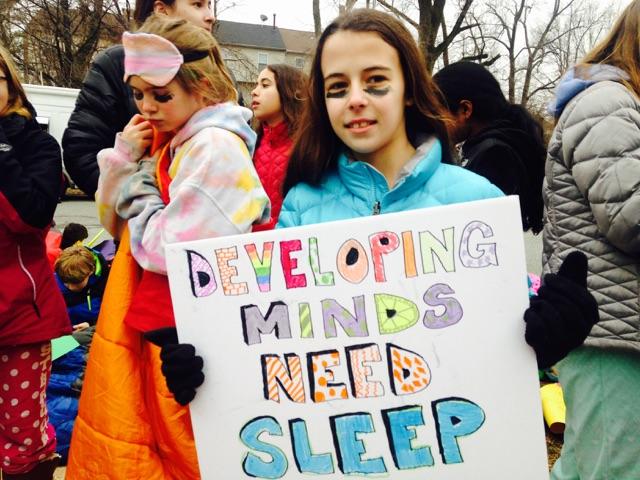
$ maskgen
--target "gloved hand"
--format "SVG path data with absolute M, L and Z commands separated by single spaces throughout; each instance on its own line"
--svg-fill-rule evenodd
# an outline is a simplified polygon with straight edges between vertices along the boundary
M 525 340 L 535 351 L 539 368 L 544 369 L 550 367 L 563 358 L 571 351 L 582 344 L 588 335 L 592 327 L 599 319 L 597 302 L 586 288 L 587 266 L 587 257 L 581 252 L 575 251 L 570 253 L 561 265 L 558 274 L 546 274 L 537 296 L 530 298 L 530 307 L 524 312 L 524 319 L 526 323 Z
M 160 357 L 162 363 L 161 370 L 164 376 L 169 390 L 179 404 L 186 405 L 195 398 L 196 390 L 204 381 L 203 366 L 203 359 L 196 354 L 194 345 L 178 343 L 177 332 L 172 326 L 146 332 L 142 335 L 147 340 L 161 348 Z

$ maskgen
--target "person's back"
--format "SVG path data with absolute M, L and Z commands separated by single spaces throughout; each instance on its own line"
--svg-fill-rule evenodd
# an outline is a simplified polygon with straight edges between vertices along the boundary
M 555 268 L 573 250 L 580 250 L 589 258 L 587 283 L 597 302 L 601 321 L 592 328 L 583 346 L 572 352 L 559 366 L 559 380 L 562 385 L 567 409 L 567 421 L 562 452 L 552 471 L 551 478 L 558 480 L 590 478 L 640 478 L 640 464 L 637 457 L 640 446 L 640 417 L 637 413 L 637 400 L 640 396 L 640 221 L 640 62 L 636 49 L 640 35 L 640 0 L 634 0 L 628 6 L 602 41 L 591 50 L 579 64 L 568 71 L 558 85 L 555 98 L 549 109 L 557 122 L 549 144 L 543 193 L 546 207 L 546 222 L 543 234 L 543 271 Z
M 538 233 L 542 228 L 543 206 L 541 192 L 546 151 L 540 124 L 522 106 L 508 103 L 498 82 L 486 68 L 473 62 L 458 62 L 445 67 L 435 74 L 434 78 L 455 121 L 452 130 L 453 141 L 461 144 L 461 162 L 464 167 L 486 178 L 508 195 L 516 195 L 520 197 L 521 213 L 524 229 Z

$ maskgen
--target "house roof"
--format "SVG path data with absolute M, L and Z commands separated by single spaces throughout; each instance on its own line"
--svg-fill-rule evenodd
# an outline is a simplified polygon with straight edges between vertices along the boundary
M 214 26 L 213 33 L 217 41 L 223 45 L 232 45 L 284 51 L 286 50 L 284 42 L 279 28 L 272 25 L 262 25 L 218 20 Z
M 280 32 L 287 52 L 307 54 L 312 54 L 315 48 L 316 44 L 315 36 L 314 32 L 295 30 L 280 28 Z

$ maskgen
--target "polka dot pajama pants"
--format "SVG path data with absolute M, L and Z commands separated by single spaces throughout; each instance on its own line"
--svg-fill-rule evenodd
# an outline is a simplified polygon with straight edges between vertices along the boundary
M 55 452 L 56 443 L 53 426 L 49 424 L 46 402 L 46 389 L 51 370 L 51 342 L 13 347 L 0 347 L 0 470 L 14 474 L 28 472 L 37 464 Z

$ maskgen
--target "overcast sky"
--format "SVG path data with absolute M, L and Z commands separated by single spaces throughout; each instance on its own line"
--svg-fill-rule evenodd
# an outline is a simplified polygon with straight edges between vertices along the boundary
M 218 15 L 219 19 L 241 22 L 258 24 L 263 23 L 260 19 L 261 13 L 269 18 L 264 23 L 272 25 L 274 12 L 276 16 L 276 24 L 280 27 L 301 30 L 314 31 L 314 26 L 312 7 L 312 0 L 236 0 L 235 2 L 226 0 L 219 0 L 219 10 L 221 11 Z M 321 14 L 323 27 L 337 15 L 337 9 L 331 0 L 321 0 Z M 226 8 L 233 3 L 237 5 L 232 7 Z M 360 2 L 364 6 L 364 1 Z
M 301 30 L 314 31 L 312 8 L 312 0 L 218 0 L 219 18 L 225 20 L 258 24 L 262 23 L 272 24 L 274 12 L 276 15 L 276 24 L 280 27 Z M 326 26 L 338 13 L 337 4 L 342 2 L 338 0 L 320 0 L 322 25 Z M 621 5 L 627 5 L 630 0 L 606 0 L 615 9 L 619 9 Z M 548 4 L 550 0 L 540 2 L 543 6 L 536 13 L 541 16 L 547 13 Z M 365 7 L 365 0 L 358 0 L 356 7 Z M 264 22 L 260 20 L 260 15 L 265 15 L 269 18 Z M 456 2 L 448 2 L 447 7 L 452 5 Z

